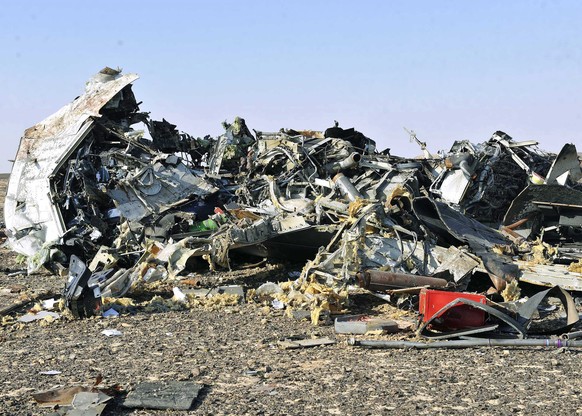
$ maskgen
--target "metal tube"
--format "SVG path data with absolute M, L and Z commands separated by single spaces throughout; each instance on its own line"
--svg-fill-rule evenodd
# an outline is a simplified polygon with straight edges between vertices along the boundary
M 331 163 L 327 164 L 326 167 L 330 172 L 338 172 L 354 167 L 358 165 L 361 159 L 361 155 L 355 152 L 344 159 Z
M 582 331 L 573 331 L 575 332 L 570 332 L 563 335 L 561 336 L 565 339 L 572 340 L 580 338 L 582 338 Z
M 442 288 L 447 286 L 448 282 L 444 279 L 425 276 L 391 272 L 376 270 L 367 270 L 357 274 L 360 287 L 375 291 L 384 291 L 396 288 L 409 288 L 421 286 L 426 286 L 438 288 Z
M 359 198 L 363 200 L 363 197 L 351 182 L 348 177 L 346 177 L 343 173 L 339 173 L 331 180 L 334 182 L 336 189 L 338 189 L 342 195 L 348 199 L 352 202 Z
M 502 231 L 508 234 L 515 239 L 517 239 L 524 238 L 521 235 L 514 231 L 510 228 L 502 225 L 501 230 Z
M 352 338 L 347 342 L 351 345 L 380 349 L 421 349 L 444 348 L 454 348 L 489 347 L 501 346 L 504 347 L 516 346 L 514 347 L 533 347 L 537 346 L 561 348 L 566 347 L 573 347 L 577 348 L 582 347 L 582 341 L 576 340 L 552 339 L 481 339 L 461 340 L 426 342 L 400 341 L 368 340 L 356 340 Z
M 330 200 L 324 197 L 317 201 L 318 204 L 325 208 L 327 208 L 336 212 L 339 213 L 347 215 L 349 207 L 348 204 L 343 203 L 335 200 Z
M 505 226 L 505 228 L 512 230 L 522 225 L 528 221 L 529 221 L 529 218 L 524 218 L 512 224 L 508 225 Z

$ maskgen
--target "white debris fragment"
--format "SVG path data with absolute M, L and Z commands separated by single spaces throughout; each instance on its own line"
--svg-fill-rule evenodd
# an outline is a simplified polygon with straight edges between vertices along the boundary
M 271 282 L 267 282 L 259 286 L 256 290 L 256 295 L 260 297 L 267 296 L 271 296 L 275 294 L 282 293 L 283 293 L 283 291 L 281 287 L 275 283 Z
M 101 334 L 102 334 L 109 337 L 112 336 L 121 336 L 122 334 L 122 332 L 118 330 L 114 329 L 106 329 L 101 332 Z
M 41 311 L 37 313 L 29 313 L 20 317 L 18 320 L 20 322 L 27 323 L 32 322 L 38 320 L 46 319 L 47 317 L 51 317 L 48 319 L 59 319 L 60 317 L 59 313 L 45 311 Z
M 176 302 L 185 303 L 186 301 L 186 296 L 179 288 L 175 287 L 171 290 L 173 291 L 173 295 L 172 300 Z
M 99 230 L 95 229 L 89 235 L 91 240 L 94 241 L 98 240 L 102 235 L 102 234 Z
M 42 371 L 38 374 L 45 375 L 51 375 L 49 376 L 58 375 L 62 373 L 63 372 L 56 370 L 49 370 L 45 371 Z
M 55 303 L 57 303 L 57 301 L 53 298 L 49 299 L 47 299 L 42 301 L 41 304 L 44 310 L 53 310 L 54 308 Z

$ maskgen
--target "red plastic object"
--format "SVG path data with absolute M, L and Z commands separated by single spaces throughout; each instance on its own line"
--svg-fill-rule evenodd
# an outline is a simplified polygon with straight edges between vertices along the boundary
M 459 298 L 469 299 L 483 304 L 487 303 L 484 295 L 458 292 L 451 292 L 427 289 L 422 289 L 420 293 L 419 310 L 423 322 L 427 322 L 441 309 L 449 303 Z M 449 329 L 461 329 L 475 327 L 482 327 L 485 323 L 485 312 L 470 306 L 461 304 L 453 307 L 436 317 L 431 326 Z

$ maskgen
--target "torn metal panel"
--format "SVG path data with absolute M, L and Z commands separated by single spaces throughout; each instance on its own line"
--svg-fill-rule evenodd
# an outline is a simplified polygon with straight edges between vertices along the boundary
M 29 272 L 53 260 L 66 264 L 68 257 L 75 255 L 88 263 L 102 246 L 133 253 L 120 258 L 120 269 L 127 270 L 134 266 L 140 252 L 144 250 L 144 236 L 167 240 L 174 235 L 188 233 L 195 220 L 202 221 L 212 212 L 219 197 L 219 190 L 197 167 L 191 153 L 191 142 L 199 142 L 188 135 L 179 133 L 171 123 L 150 121 L 147 113 L 140 112 L 130 84 L 137 76 L 121 76 L 117 71 L 107 70 L 99 74 L 88 83 L 86 94 L 25 133 L 15 166 L 16 171 L 23 165 L 28 176 L 32 172 L 28 158 L 47 153 L 51 160 L 43 161 L 33 173 L 39 177 L 23 177 L 17 174 L 11 176 L 17 183 L 12 183 L 24 197 L 30 199 L 31 189 L 29 184 L 42 183 L 45 191 L 35 190 L 35 194 L 47 195 L 38 199 L 53 216 L 45 218 L 33 204 L 38 202 L 17 201 L 15 205 L 16 215 L 6 209 L 7 223 L 11 226 L 10 241 L 16 250 L 29 256 Z M 120 293 L 126 290 L 124 279 L 116 278 L 109 289 L 111 293 Z M 135 130 L 130 126 L 141 121 L 152 131 L 154 141 L 146 138 L 142 130 Z M 233 189 L 223 185 L 220 193 L 227 194 Z M 171 210 L 170 217 L 164 219 L 159 216 Z M 160 150 L 179 152 L 164 155 Z M 34 213 L 35 221 L 30 220 L 30 212 Z M 23 157 L 23 147 L 27 147 L 27 154 Z M 101 271 L 95 263 L 95 271 Z
M 65 416 L 100 416 L 104 410 L 111 397 L 100 391 L 95 392 L 80 392 L 75 395 L 71 405 L 71 409 L 67 410 Z
M 450 244 L 467 243 L 471 249 L 481 260 L 484 267 L 489 274 L 496 288 L 500 291 L 505 287 L 505 283 L 515 279 L 518 275 L 518 269 L 511 257 L 497 253 L 494 249 L 497 246 L 510 246 L 510 242 L 499 232 L 463 215 L 446 204 L 434 201 L 429 198 L 416 198 L 413 202 L 415 214 L 436 234 Z
M 556 258 L 564 261 L 568 263 L 574 262 L 582 260 L 582 246 L 578 243 L 565 243 L 558 247 L 557 248 L 557 253 Z
M 582 273 L 569 271 L 567 266 L 555 264 L 551 265 L 535 264 L 524 261 L 517 261 L 516 263 L 520 270 L 519 280 L 536 285 L 551 287 L 555 286 L 559 286 L 567 290 L 578 291 L 582 291 Z
M 582 178 L 582 172 L 576 146 L 573 144 L 565 144 L 554 161 L 547 175 L 545 183 L 548 185 L 556 184 L 565 185 L 579 185 Z
M 416 215 L 430 228 L 447 241 L 452 242 L 456 241 L 465 242 L 486 248 L 491 248 L 496 245 L 507 245 L 509 243 L 501 233 L 459 213 L 447 205 L 427 198 L 416 198 L 413 202 Z
M 131 221 L 141 220 L 145 216 L 152 214 L 159 214 L 179 204 L 189 201 L 191 196 L 203 198 L 219 190 L 202 178 L 196 176 L 182 163 L 168 165 L 161 162 L 149 165 L 134 174 L 128 176 L 117 183 L 115 188 L 107 191 L 116 203 L 121 215 Z
M 465 141 L 463 142 L 455 142 L 445 161 L 445 167 L 430 187 L 432 193 L 439 196 L 444 201 L 454 204 L 459 204 L 464 197 L 473 179 L 473 175 L 477 164 L 476 155 L 477 151 L 471 143 Z
M 459 283 L 473 272 L 481 263 L 477 257 L 453 246 L 451 246 L 446 249 L 437 246 L 432 249 L 440 265 L 434 270 L 433 275 L 439 275 L 445 272 L 449 273 L 453 276 L 454 282 Z
M 423 244 L 419 242 L 405 240 L 400 237 L 388 238 L 371 235 L 365 237 L 364 245 L 358 254 L 363 268 L 384 268 L 388 267 L 392 270 L 400 270 L 403 272 L 419 272 L 431 275 L 438 269 L 439 264 L 431 247 L 427 247 Z
M 467 176 L 460 168 L 459 170 L 449 171 L 443 171 L 436 181 L 431 189 L 434 193 L 440 195 L 441 199 L 452 204 L 459 204 L 464 197 L 468 189 L 471 182 L 471 175 Z
M 69 406 L 70 406 L 78 393 L 90 393 L 94 391 L 95 387 L 77 386 L 71 386 L 73 387 L 68 387 L 32 393 L 34 400 L 42 407 Z
M 530 186 L 523 190 L 512 203 L 505 216 L 503 225 L 519 224 L 512 229 L 526 238 L 534 239 L 544 233 L 544 241 L 565 242 L 582 241 L 582 224 L 580 220 L 582 212 L 582 191 L 555 184 L 555 185 Z
M 75 316 L 80 318 L 100 315 L 102 311 L 101 292 L 97 281 L 93 279 L 91 272 L 81 260 L 75 256 L 72 255 L 69 268 L 69 279 L 64 293 L 65 305 Z
M 121 74 L 116 71 L 111 72 L 104 70 L 96 75 L 86 84 L 85 93 L 41 122 L 26 130 L 20 144 L 11 173 L 5 201 L 5 210 L 6 230 L 10 244 L 16 252 L 30 256 L 38 252 L 45 243 L 57 241 L 67 231 L 58 206 L 53 203 L 56 191 L 51 184 L 51 179 L 65 161 L 93 127 L 95 119 L 100 117 L 100 110 L 127 86 L 139 77 L 135 74 Z
M 519 308 L 517 312 L 519 322 L 529 333 L 548 334 L 561 334 L 569 331 L 580 319 L 574 300 L 571 295 L 559 286 L 554 286 L 549 289 L 539 292 L 532 296 L 523 304 Z M 533 317 L 537 314 L 541 303 L 551 296 L 560 300 L 564 309 L 566 316 L 566 322 L 555 322 L 551 330 L 534 330 L 532 326 Z

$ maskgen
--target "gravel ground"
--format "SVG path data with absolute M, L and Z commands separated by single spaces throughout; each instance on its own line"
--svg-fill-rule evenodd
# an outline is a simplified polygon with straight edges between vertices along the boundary
M 55 387 L 92 384 L 98 375 L 103 375 L 103 386 L 119 385 L 121 392 L 107 407 L 103 415 L 175 415 L 198 414 L 212 415 L 347 414 L 363 415 L 400 414 L 435 415 L 463 414 L 480 415 L 582 413 L 579 351 L 574 350 L 479 348 L 460 350 L 369 350 L 347 345 L 347 336 L 336 336 L 331 325 L 313 327 L 310 322 L 288 318 L 280 311 L 268 310 L 257 304 L 241 304 L 212 311 L 201 307 L 185 311 L 156 312 L 139 309 L 115 319 L 59 320 L 51 323 L 7 324 L 0 327 L 0 415 L 49 415 L 55 410 L 39 407 L 30 394 Z M 130 410 L 122 407 L 123 395 L 138 383 L 153 380 L 191 380 L 205 386 L 191 411 Z M 6 306 L 23 297 L 45 292 L 60 294 L 65 283 L 62 278 L 44 274 L 29 276 L 12 274 L 22 269 L 14 254 L 3 247 L 0 251 L 0 306 Z M 216 278 L 223 283 L 240 283 L 251 289 L 266 281 L 284 278 L 293 266 L 270 265 L 266 267 L 202 277 L 204 283 Z M 290 336 L 331 337 L 339 341 L 335 345 L 296 350 L 279 349 L 276 341 Z M 353 312 L 365 311 L 379 317 L 393 317 L 401 312 L 367 294 L 354 296 Z M 118 338 L 101 335 L 102 329 L 117 329 L 123 333 Z M 61 374 L 50 376 L 39 372 L 57 369 Z M 392 335 L 398 339 L 413 338 L 411 333 Z M 22 316 L 25 307 L 12 312 L 9 317 Z M 158 294 L 170 297 L 168 289 L 160 288 Z M 157 293 L 140 293 L 142 301 Z

